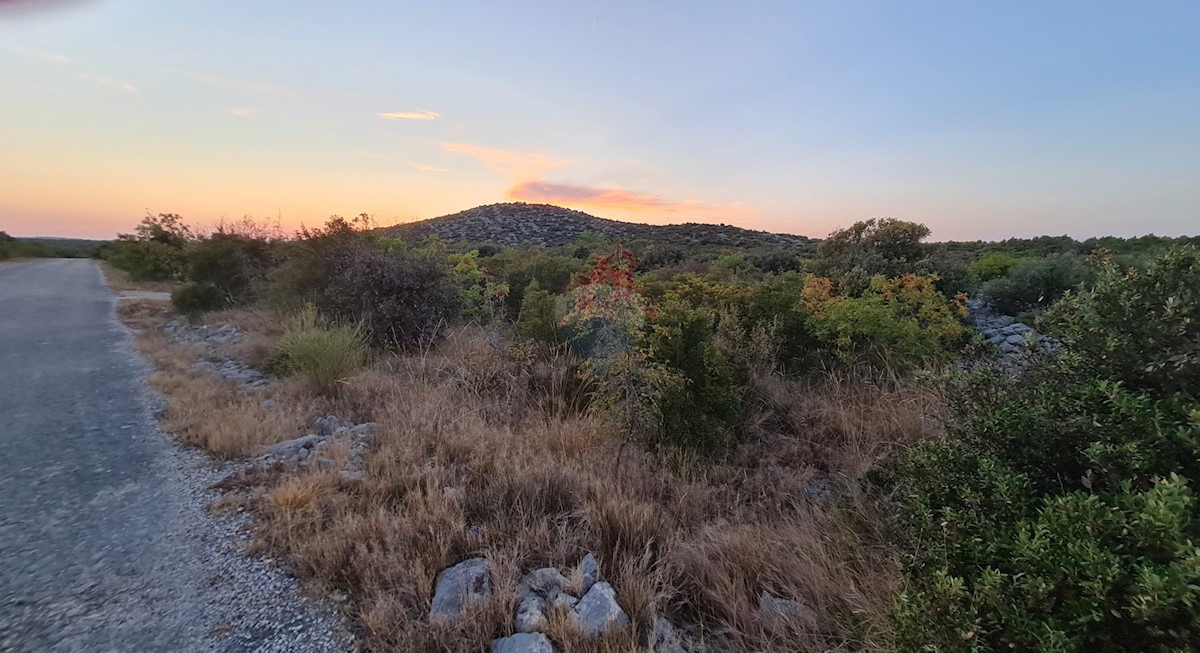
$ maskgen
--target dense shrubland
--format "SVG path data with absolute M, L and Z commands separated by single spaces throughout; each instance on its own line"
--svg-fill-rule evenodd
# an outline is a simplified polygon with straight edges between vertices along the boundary
M 1193 491 L 1200 472 L 1200 404 L 1197 400 L 1197 345 L 1200 341 L 1200 249 L 1182 246 L 1152 258 L 1143 269 L 1126 269 L 1106 258 L 1091 289 L 1073 292 L 1051 308 L 1044 321 L 1064 343 L 1063 355 L 1040 360 L 1023 376 L 988 374 L 956 379 L 949 385 L 953 416 L 946 437 L 916 446 L 878 471 L 879 483 L 899 505 L 895 527 L 905 545 L 905 566 L 911 585 L 901 596 L 896 624 L 901 648 L 949 650 L 1194 650 L 1200 646 L 1200 516 Z
M 1184 239 L 1034 239 L 993 243 L 927 243 L 925 226 L 891 219 L 860 222 L 811 248 L 713 249 L 640 241 L 616 243 L 593 233 L 556 248 L 465 247 L 431 238 L 412 243 L 387 237 L 362 216 L 287 236 L 244 223 L 198 235 L 170 214 L 150 217 L 110 249 L 109 261 L 137 278 L 184 280 L 172 301 L 185 314 L 250 305 L 282 315 L 285 326 L 260 363 L 278 375 L 297 375 L 323 404 L 400 420 L 376 459 L 365 495 L 342 496 L 324 475 L 285 480 L 273 492 L 308 492 L 302 519 L 275 504 L 266 511 L 268 541 L 300 557 L 320 582 L 366 591 L 358 617 L 383 646 L 428 650 L 477 645 L 506 628 L 502 609 L 462 633 L 420 624 L 422 596 L 384 596 L 402 584 L 410 594 L 433 569 L 483 548 L 510 557 L 505 564 L 558 563 L 596 549 L 614 574 L 635 623 L 632 639 L 605 644 L 622 651 L 652 628 L 655 611 L 669 613 L 702 642 L 723 642 L 737 650 L 1189 650 L 1200 646 L 1200 524 L 1192 487 L 1200 473 L 1200 252 Z M 987 365 L 957 366 L 965 354 L 986 351 L 967 320 L 967 299 L 984 298 L 996 312 L 1030 319 L 1063 343 L 1057 354 L 1026 359 L 1020 374 Z M 817 610 L 816 619 L 782 625 L 765 621 L 753 603 L 762 591 L 794 597 Z M 385 554 L 405 560 L 406 571 L 381 580 Z M 545 548 L 528 550 L 517 532 L 537 532 Z M 450 501 L 440 490 L 465 484 L 465 499 Z M 444 529 L 449 539 L 427 542 L 431 527 Z M 345 541 L 378 543 L 380 550 L 355 549 Z M 549 451 L 551 460 L 534 463 L 532 450 Z M 576 650 L 601 650 L 561 635 Z M 578 532 L 563 530 L 574 519 L 587 525 Z

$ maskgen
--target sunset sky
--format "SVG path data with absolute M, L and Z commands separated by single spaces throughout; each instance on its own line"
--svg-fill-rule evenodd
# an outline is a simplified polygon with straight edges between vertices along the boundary
M 656 223 L 701 221 L 817 236 L 864 218 L 888 216 L 924 222 L 938 239 L 992 239 L 1048 233 L 1074 236 L 1200 233 L 1200 2 L 886 2 L 512 1 L 466 2 L 202 0 L 0 1 L 0 229 L 16 235 L 108 236 L 130 229 L 144 213 L 175 212 L 198 224 L 247 215 L 281 221 L 284 227 L 319 224 L 330 214 L 373 213 L 383 224 L 429 218 L 482 204 L 516 200 L 559 204 L 605 217 Z

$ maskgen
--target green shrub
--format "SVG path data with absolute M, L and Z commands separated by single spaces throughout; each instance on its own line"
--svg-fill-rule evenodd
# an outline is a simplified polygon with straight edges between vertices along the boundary
M 743 415 L 743 401 L 748 390 L 749 363 L 736 357 L 750 352 L 732 352 L 728 348 L 719 346 L 716 338 L 719 320 L 725 323 L 726 329 L 740 332 L 736 314 L 728 313 L 720 316 L 711 308 L 694 308 L 675 300 L 662 307 L 651 341 L 655 359 L 663 364 L 682 381 L 668 388 L 661 400 L 662 429 L 650 444 L 664 444 L 687 449 L 715 450 L 730 442 Z
M 819 244 L 816 268 L 819 273 L 836 281 L 842 294 L 856 294 L 860 288 L 853 288 L 855 281 L 865 282 L 875 275 L 894 277 L 918 271 L 918 263 L 926 256 L 926 248 L 921 242 L 931 234 L 927 226 L 891 218 L 883 218 L 858 222 L 847 228 L 833 232 Z
M 1018 258 L 1003 252 L 988 252 L 979 257 L 967 267 L 967 274 L 968 282 L 974 287 L 997 278 L 1006 276 L 1009 272 L 1018 262 Z
M 1144 270 L 1123 270 L 1108 260 L 1103 267 L 1093 289 L 1067 297 L 1046 316 L 1052 332 L 1064 340 L 1090 374 L 1120 381 L 1130 388 L 1162 393 L 1185 392 L 1195 396 L 1200 395 L 1200 339 L 1196 335 L 1200 321 L 1200 247 L 1181 245 L 1153 258 Z
M 549 345 L 554 345 L 560 342 L 558 325 L 556 319 L 555 300 L 552 294 L 541 289 L 536 279 L 525 286 L 518 320 L 515 325 L 515 330 L 518 336 L 534 340 Z
M 107 260 L 113 266 L 127 272 L 133 281 L 154 281 L 183 280 L 186 274 L 186 264 L 182 252 L 192 238 L 192 233 L 181 217 L 175 213 L 144 216 L 133 234 L 122 234 L 107 250 Z
M 459 290 L 460 319 L 467 323 L 489 324 L 505 316 L 505 300 L 509 293 L 509 286 L 501 281 L 497 281 L 492 273 L 485 267 L 480 265 L 478 249 L 466 253 L 450 254 L 449 261 L 452 266 L 451 278 Z
M 801 293 L 799 304 L 808 316 L 807 323 L 816 340 L 829 357 L 843 364 L 865 364 L 902 370 L 911 369 L 926 363 L 949 361 L 965 343 L 966 331 L 960 321 L 964 308 L 948 301 L 934 289 L 934 280 L 930 277 L 906 275 L 895 279 L 874 276 L 860 298 L 833 294 L 833 283 L 821 277 L 810 277 Z
M 181 313 L 193 317 L 203 313 L 222 309 L 229 305 L 226 294 L 210 283 L 192 283 L 174 290 L 171 294 L 171 302 L 173 307 Z
M 212 285 L 218 289 L 232 302 L 240 302 L 254 298 L 264 287 L 266 274 L 272 263 L 270 245 L 265 239 L 218 231 L 207 237 L 190 242 L 183 251 L 188 278 L 194 282 Z
M 332 324 L 320 318 L 314 310 L 308 309 L 294 317 L 276 343 L 267 365 L 268 371 L 280 375 L 298 374 L 306 378 L 315 389 L 326 394 L 334 393 L 342 382 L 362 368 L 368 356 L 368 346 L 365 332 L 360 324 L 342 325 Z
M 1179 248 L 1157 257 L 1142 274 L 1106 268 L 1094 289 L 1068 298 L 1051 310 L 1052 322 L 1069 336 L 1064 355 L 1039 361 L 1022 377 L 992 374 L 968 377 L 949 386 L 948 399 L 955 413 L 944 439 L 912 447 L 872 476 L 898 505 L 895 537 L 905 546 L 904 567 L 909 582 L 896 611 L 897 647 L 903 650 L 1179 651 L 1200 649 L 1200 510 L 1192 491 L 1200 475 L 1200 404 L 1192 393 L 1195 372 L 1190 353 L 1200 337 L 1200 321 L 1194 319 L 1198 267 L 1195 249 Z
M 107 260 L 111 265 L 128 273 L 133 281 L 162 281 L 184 279 L 186 268 L 181 248 L 157 241 L 143 240 L 119 240 L 114 243 Z
M 450 265 L 445 257 L 422 251 L 386 251 L 367 241 L 348 241 L 328 249 L 328 282 L 317 296 L 317 306 L 323 314 L 344 322 L 361 322 L 371 340 L 383 348 L 402 348 L 433 339 L 437 333 L 459 314 L 461 299 L 459 290 L 451 278 Z
M 505 301 L 508 314 L 514 316 L 519 314 L 522 304 L 524 291 L 531 281 L 537 281 L 539 288 L 551 293 L 560 293 L 566 290 L 570 280 L 585 267 L 579 259 L 561 256 L 553 256 L 536 249 L 508 249 L 483 262 L 491 270 L 495 270 L 510 289 Z
M 1080 256 L 1057 254 L 1039 258 L 1022 259 L 1012 266 L 1005 276 L 992 279 L 981 285 L 979 293 L 997 312 L 1012 316 L 1025 311 L 1045 308 L 1060 298 L 1068 291 L 1079 287 L 1089 280 L 1090 275 Z

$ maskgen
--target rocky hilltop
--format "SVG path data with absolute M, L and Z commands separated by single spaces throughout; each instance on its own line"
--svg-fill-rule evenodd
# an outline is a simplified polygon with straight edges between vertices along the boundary
M 737 248 L 770 247 L 805 247 L 816 241 L 802 236 L 755 231 L 727 225 L 691 223 L 659 226 L 605 219 L 582 212 L 551 205 L 519 203 L 500 203 L 473 208 L 453 214 L 389 228 L 392 235 L 411 241 L 433 235 L 449 242 L 490 243 L 506 246 L 536 245 L 551 247 L 572 244 L 584 231 L 602 235 L 614 240 L 640 240 L 665 241 L 682 245 L 706 245 Z

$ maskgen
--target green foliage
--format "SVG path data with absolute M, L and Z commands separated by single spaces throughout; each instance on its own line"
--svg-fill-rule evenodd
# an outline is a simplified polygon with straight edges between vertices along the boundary
M 504 300 L 508 316 L 515 316 L 520 313 L 524 289 L 533 281 L 537 281 L 540 288 L 551 293 L 560 293 L 566 290 L 570 280 L 584 269 L 583 262 L 575 258 L 549 255 L 539 249 L 510 249 L 488 259 L 482 263 L 507 285 L 509 292 Z
M 541 289 L 535 278 L 524 289 L 522 302 L 518 320 L 515 325 L 515 330 L 518 336 L 534 340 L 547 345 L 557 345 L 560 341 L 555 310 L 555 301 L 553 295 L 546 291 Z
M 108 257 L 108 262 L 115 267 L 128 273 L 133 281 L 160 281 L 184 279 L 186 269 L 182 254 L 182 248 L 154 240 L 132 240 L 121 237 L 114 245 Z
M 884 218 L 857 222 L 846 229 L 835 231 L 820 243 L 818 250 L 817 272 L 838 282 L 842 294 L 856 294 L 872 276 L 879 275 L 894 277 L 917 271 L 918 262 L 925 257 L 925 249 L 921 242 L 930 235 L 930 230 L 924 225 L 891 218 Z
M 176 310 L 190 317 L 198 316 L 203 313 L 222 309 L 229 305 L 227 295 L 211 283 L 191 283 L 177 289 L 171 293 L 171 303 Z
M 979 293 L 997 312 L 1009 315 L 1031 310 L 1044 309 L 1060 298 L 1068 291 L 1079 287 L 1087 282 L 1091 276 L 1081 257 L 1055 254 L 1042 258 L 1022 259 L 1012 266 L 1005 276 L 995 278 L 982 284 Z
M 729 442 L 742 417 L 743 400 L 747 391 L 749 368 L 734 357 L 740 353 L 718 346 L 715 338 L 719 318 L 727 329 L 740 330 L 735 314 L 729 313 L 719 317 L 713 308 L 694 308 L 678 300 L 664 305 L 650 342 L 654 356 L 679 377 L 680 381 L 667 389 L 661 401 L 662 427 L 651 444 L 664 444 L 687 449 L 715 449 Z
M 1122 271 L 1112 264 L 1101 273 L 1096 288 L 1068 298 L 1051 311 L 1053 322 L 1069 335 L 1066 355 L 1040 361 L 1022 377 L 991 374 L 963 378 L 950 386 L 949 400 L 955 411 L 947 438 L 913 447 L 873 476 L 899 505 L 895 533 L 906 546 L 904 564 L 909 583 L 896 612 L 897 648 L 912 650 L 1179 651 L 1200 649 L 1200 510 L 1192 491 L 1200 475 L 1200 406 L 1192 392 L 1195 372 L 1187 353 L 1200 336 L 1200 323 L 1192 317 L 1198 271 L 1195 248 L 1181 247 L 1158 256 L 1143 273 Z
M 821 277 L 810 277 L 801 293 L 799 304 L 808 316 L 807 323 L 820 347 L 844 364 L 863 363 L 900 370 L 908 370 L 925 363 L 948 362 L 965 342 L 966 332 L 960 321 L 964 308 L 948 301 L 935 290 L 933 278 L 905 274 L 896 280 L 875 276 L 859 298 L 833 294 L 833 283 Z
M 281 375 L 298 374 L 306 378 L 315 389 L 326 394 L 335 393 L 344 381 L 362 368 L 367 359 L 368 350 L 366 333 L 361 324 L 340 325 L 331 323 L 320 318 L 314 309 L 308 308 L 293 318 L 276 344 L 267 366 L 269 371 Z
M 969 282 L 974 286 L 1002 277 L 1006 276 L 1009 272 L 1018 262 L 1018 258 L 1003 252 L 989 252 L 984 254 L 969 265 L 967 271 Z
M 126 271 L 134 281 L 155 281 L 178 280 L 185 278 L 186 268 L 183 251 L 193 237 L 191 231 L 178 214 L 161 214 L 144 216 L 132 235 L 126 234 L 120 235 L 107 254 L 107 261 L 116 268 Z
M 207 237 L 191 241 L 183 251 L 188 278 L 197 283 L 210 285 L 219 290 L 231 304 L 250 299 L 259 294 L 265 285 L 266 274 L 272 263 L 272 251 L 269 243 L 264 239 L 219 230 Z
M 449 261 L 452 266 L 452 279 L 459 286 L 461 311 L 460 316 L 464 321 L 485 324 L 491 323 L 503 315 L 506 298 L 509 292 L 508 284 L 496 281 L 491 273 L 479 264 L 479 250 L 473 250 L 466 253 L 449 255 Z
M 1046 319 L 1055 335 L 1067 342 L 1069 349 L 1083 358 L 1089 373 L 1123 382 L 1128 388 L 1156 392 L 1182 392 L 1200 396 L 1200 339 L 1195 336 L 1200 320 L 1200 247 L 1180 246 L 1154 258 L 1145 269 L 1124 271 L 1110 260 L 1105 261 L 1093 289 L 1069 296 L 1047 314 Z

